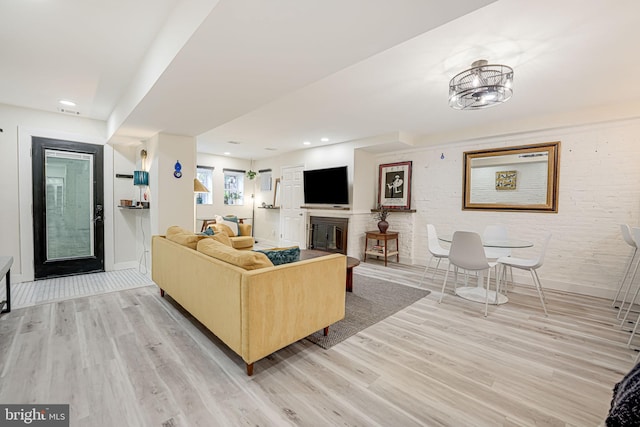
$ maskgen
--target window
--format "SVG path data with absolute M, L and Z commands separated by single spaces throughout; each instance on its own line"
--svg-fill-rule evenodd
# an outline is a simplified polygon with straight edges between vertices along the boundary
M 240 170 L 224 169 L 224 205 L 243 205 L 244 203 L 243 197 L 244 185 L 244 179 L 245 171 Z
M 270 169 L 265 169 L 263 170 L 259 170 L 260 178 L 260 190 L 263 191 L 271 191 L 272 189 L 272 170 Z
M 213 204 L 213 172 L 214 168 L 205 166 L 197 166 L 197 170 L 196 177 L 209 191 L 208 193 L 196 193 L 196 203 L 199 204 L 209 205 Z

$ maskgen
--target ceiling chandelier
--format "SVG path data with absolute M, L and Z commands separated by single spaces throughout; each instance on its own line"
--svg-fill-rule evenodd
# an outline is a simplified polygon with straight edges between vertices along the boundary
M 505 65 L 489 65 L 486 60 L 478 60 L 472 63 L 473 67 L 458 74 L 452 78 L 449 84 L 449 106 L 455 109 L 464 110 L 479 109 L 486 108 L 497 105 L 510 99 L 512 95 L 513 69 Z

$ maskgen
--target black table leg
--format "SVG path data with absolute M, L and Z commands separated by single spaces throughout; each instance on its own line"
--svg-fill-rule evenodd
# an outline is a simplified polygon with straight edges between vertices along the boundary
M 3 313 L 7 313 L 11 311 L 11 306 L 10 285 L 10 269 L 8 270 L 6 274 L 6 302 L 5 300 L 6 307 L 0 312 Z

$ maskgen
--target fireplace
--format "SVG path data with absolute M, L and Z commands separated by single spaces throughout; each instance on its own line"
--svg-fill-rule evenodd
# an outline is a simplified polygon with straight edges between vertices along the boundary
M 310 224 L 309 249 L 313 249 L 336 253 L 347 254 L 348 218 L 324 217 L 310 216 Z

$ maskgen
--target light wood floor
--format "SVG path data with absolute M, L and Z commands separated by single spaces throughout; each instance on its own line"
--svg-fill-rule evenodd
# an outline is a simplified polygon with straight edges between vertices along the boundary
M 482 317 L 483 305 L 454 297 L 449 289 L 442 304 L 437 303 L 442 275 L 438 275 L 435 282 L 425 286 L 434 292 L 417 303 L 326 351 L 304 339 L 256 363 L 254 377 L 246 377 L 243 361 L 169 300 L 160 298 L 156 287 L 145 287 L 19 309 L 0 317 L 0 403 L 70 403 L 72 426 L 334 426 L 596 426 L 603 420 L 609 407 L 612 387 L 632 367 L 636 354 L 625 346 L 629 334 L 618 329 L 615 312 L 604 299 L 546 292 L 550 317 L 544 318 L 535 293 L 519 287 L 509 293 L 510 303 L 490 309 L 489 318 Z M 422 270 L 417 268 L 366 262 L 355 269 L 355 273 L 400 281 L 417 286 Z

